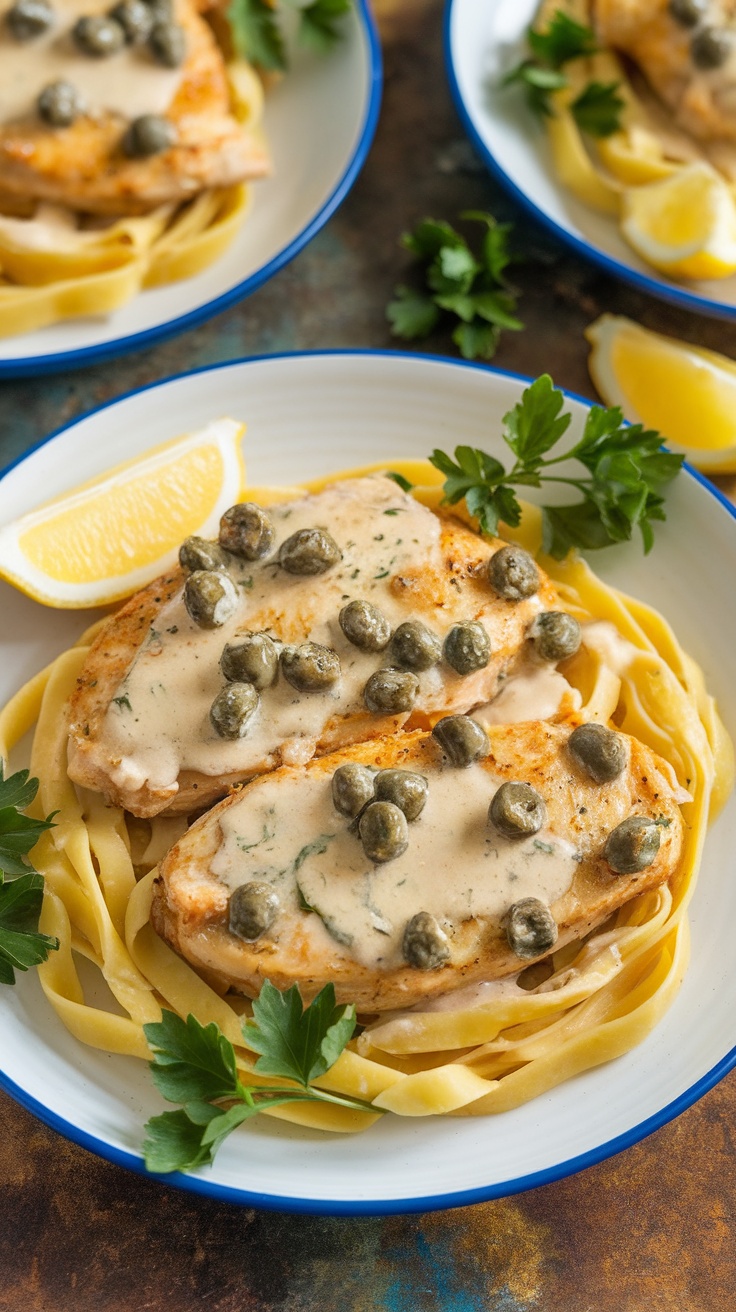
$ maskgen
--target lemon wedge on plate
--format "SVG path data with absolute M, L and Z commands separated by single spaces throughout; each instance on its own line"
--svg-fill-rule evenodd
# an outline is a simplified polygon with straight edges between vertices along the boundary
M 245 478 L 240 443 L 245 426 L 225 417 L 195 433 L 184 435 L 153 449 L 0 528 L 0 576 L 37 601 L 59 608 L 84 608 L 117 601 L 144 586 L 176 561 L 179 545 L 188 535 L 216 536 L 221 514 L 238 499 Z
M 598 392 L 607 405 L 621 407 L 627 419 L 658 430 L 669 447 L 684 453 L 695 465 L 707 472 L 736 472 L 736 362 L 719 354 L 648 330 L 627 318 L 605 314 L 585 330 L 591 345 L 588 368 Z
M 736 203 L 728 184 L 714 169 L 704 162 L 696 162 L 678 170 L 668 178 L 624 191 L 622 202 L 621 231 L 634 250 L 649 264 L 674 278 L 691 279 L 716 279 L 728 277 L 736 270 Z

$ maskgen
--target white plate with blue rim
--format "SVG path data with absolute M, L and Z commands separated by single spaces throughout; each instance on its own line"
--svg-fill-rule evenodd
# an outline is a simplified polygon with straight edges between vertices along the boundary
M 340 22 L 341 37 L 326 55 L 293 49 L 289 72 L 267 92 L 263 125 L 274 162 L 273 176 L 252 186 L 252 207 L 231 246 L 215 263 L 193 278 L 145 290 L 110 315 L 66 320 L 31 333 L 0 339 L 0 377 L 44 374 L 95 363 L 151 345 L 200 324 L 253 292 L 294 258 L 330 218 L 351 190 L 369 152 L 379 115 L 382 84 L 382 61 L 378 35 L 368 0 L 355 0 L 352 10 Z
M 553 167 L 544 126 L 527 107 L 519 87 L 502 88 L 503 75 L 528 55 L 525 36 L 539 9 L 539 0 L 447 0 L 445 15 L 445 59 L 453 97 L 465 127 L 481 159 L 521 206 L 583 259 L 644 292 L 688 310 L 715 317 L 736 320 L 736 275 L 720 281 L 677 283 L 645 264 L 624 240 L 614 218 L 596 213 L 575 198 L 558 179 Z
M 233 1203 L 323 1214 L 380 1214 L 456 1206 L 506 1195 L 560 1178 L 627 1148 L 686 1108 L 736 1065 L 736 973 L 733 962 L 736 885 L 731 873 L 736 837 L 736 796 L 709 832 L 699 884 L 691 907 L 692 961 L 680 993 L 653 1033 L 633 1051 L 600 1068 L 584 1073 L 511 1113 L 483 1118 L 382 1119 L 363 1135 L 346 1137 L 310 1132 L 262 1118 L 230 1135 L 211 1167 L 165 1178 L 167 1183 Z M 526 380 L 484 367 L 396 352 L 337 352 L 283 356 L 232 363 L 174 378 L 131 394 L 69 425 L 11 467 L 0 481 L 0 524 L 36 505 L 41 486 L 46 499 L 187 429 L 227 413 L 248 423 L 245 457 L 253 483 L 294 482 L 351 465 L 424 456 L 436 446 L 451 451 L 459 440 L 508 458 L 500 433 L 502 416 L 518 401 Z M 165 1109 L 144 1063 L 91 1050 L 69 1036 L 46 1001 L 33 971 L 0 991 L 0 1087 L 64 1136 L 124 1167 L 144 1173 L 141 1151 L 144 1121 Z M 689 470 L 672 485 L 667 501 L 667 522 L 657 526 L 655 549 L 645 558 L 638 541 L 597 553 L 593 563 L 604 579 L 661 608 L 685 647 L 701 665 L 731 732 L 736 734 L 736 691 L 731 673 L 736 640 L 736 612 L 716 586 L 736 572 L 736 512 L 699 474 Z M 0 583 L 6 642 L 0 678 L 1 701 L 77 637 L 89 616 L 45 609 Z M 583 422 L 588 403 L 569 396 L 574 432 Z

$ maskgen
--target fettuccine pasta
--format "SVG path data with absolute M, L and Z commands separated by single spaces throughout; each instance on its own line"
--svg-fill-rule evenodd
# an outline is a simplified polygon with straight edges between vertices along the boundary
M 602 583 L 583 560 L 573 556 L 561 563 L 542 556 L 539 561 L 555 582 L 567 607 L 581 621 L 609 621 L 628 645 L 625 664 L 583 646 L 567 673 L 583 697 L 583 715 L 636 736 L 671 764 L 674 782 L 691 797 L 682 807 L 687 835 L 679 873 L 669 884 L 635 897 L 587 939 L 568 945 L 520 974 L 521 987 L 503 980 L 472 1005 L 445 997 L 440 1008 L 385 1015 L 367 1025 L 318 1084 L 403 1116 L 488 1114 L 519 1106 L 570 1077 L 628 1051 L 646 1037 L 672 1002 L 687 968 L 689 949 L 687 911 L 695 886 L 707 824 L 726 799 L 734 779 L 733 751 L 701 675 L 659 613 Z M 67 726 L 65 708 L 97 625 L 78 642 L 22 688 L 0 713 L 0 751 L 5 758 L 30 729 L 34 730 L 30 771 L 39 778 L 38 816 L 57 810 L 56 827 L 44 834 L 31 857 L 47 881 L 40 928 L 61 942 L 38 971 L 46 997 L 70 1033 L 81 1042 L 105 1051 L 150 1059 L 142 1026 L 159 1018 L 162 1007 L 218 1025 L 236 1047 L 240 1071 L 251 1083 L 272 1083 L 254 1074 L 240 1024 L 251 1008 L 246 998 L 217 992 L 155 934 L 148 919 L 157 863 L 187 825 L 182 817 L 135 820 L 97 794 L 73 787 L 66 774 Z M 322 1104 L 288 1104 L 265 1113 L 302 1125 L 340 1132 L 364 1129 L 375 1117 Z M 441 497 L 437 474 L 426 462 L 398 462 L 424 504 L 436 505 Z M 80 957 L 96 967 L 113 997 L 110 1010 L 87 1000 L 78 968 Z M 540 512 L 527 506 L 521 527 L 508 536 L 539 552 Z M 294 488 L 248 490 L 248 498 L 265 504 L 294 495 Z M 306 485 L 315 492 L 329 479 Z

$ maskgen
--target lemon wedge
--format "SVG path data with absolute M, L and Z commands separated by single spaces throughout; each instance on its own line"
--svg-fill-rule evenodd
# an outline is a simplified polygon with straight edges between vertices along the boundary
M 694 464 L 708 473 L 736 471 L 736 362 L 715 352 L 649 331 L 627 318 L 605 314 L 588 327 L 585 334 L 590 343 L 589 370 L 598 392 L 607 405 L 621 407 L 627 419 L 658 430 L 671 448 L 685 454 Z
M 691 279 L 718 279 L 730 276 L 736 269 L 736 204 L 732 193 L 724 179 L 705 162 L 696 162 L 678 170 L 672 176 L 623 192 L 621 230 L 627 241 L 646 262 L 674 278 Z
M 240 445 L 245 426 L 225 417 L 194 433 L 184 435 L 157 447 L 0 528 L 0 576 L 36 601 L 59 608 L 84 608 L 121 600 L 152 580 L 175 562 L 180 544 L 188 535 L 216 536 L 220 515 L 237 500 L 244 482 L 244 468 Z

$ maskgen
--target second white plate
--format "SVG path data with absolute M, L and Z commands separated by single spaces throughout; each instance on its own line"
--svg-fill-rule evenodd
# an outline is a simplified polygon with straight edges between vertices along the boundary
M 553 169 L 544 126 L 528 110 L 518 87 L 504 89 L 500 84 L 504 74 L 527 55 L 525 35 L 538 10 L 540 0 L 447 0 L 445 19 L 445 48 L 448 73 L 455 102 L 466 128 L 482 159 L 520 204 L 581 257 L 647 293 L 681 307 L 710 316 L 736 320 L 736 275 L 726 280 L 683 284 L 675 283 L 646 265 L 621 237 L 615 220 L 583 205 L 560 183 Z

